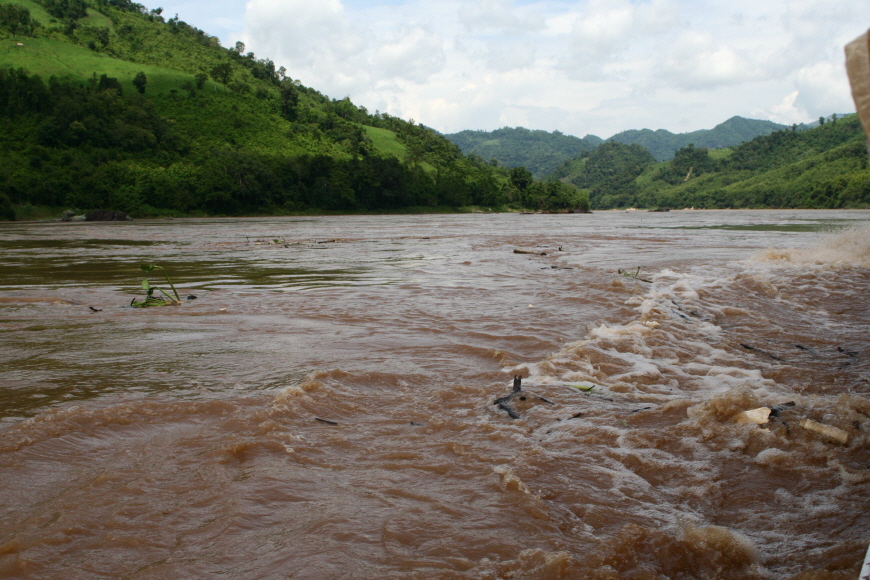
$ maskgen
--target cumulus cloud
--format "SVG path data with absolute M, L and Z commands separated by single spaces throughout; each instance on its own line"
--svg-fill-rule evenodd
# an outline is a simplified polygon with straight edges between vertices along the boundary
M 775 122 L 782 124 L 789 125 L 804 122 L 808 117 L 806 110 L 796 105 L 797 98 L 801 92 L 795 91 L 785 96 L 781 103 L 773 106 L 768 111 L 760 110 L 755 111 L 756 116 L 766 117 Z
M 710 127 L 736 114 L 787 123 L 804 121 L 852 108 L 843 66 L 842 46 L 870 23 L 870 4 L 863 0 L 771 0 L 732 0 L 727 3 L 698 0 L 442 0 L 437 3 L 417 0 L 247 0 L 242 40 L 258 54 L 286 67 L 290 75 L 338 99 L 348 94 L 357 104 L 423 122 L 445 132 L 519 125 L 580 135 L 591 133 L 606 137 L 625 129 L 645 127 L 684 131 Z

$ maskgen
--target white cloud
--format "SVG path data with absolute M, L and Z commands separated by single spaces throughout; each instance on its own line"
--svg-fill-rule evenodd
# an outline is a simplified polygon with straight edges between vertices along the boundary
M 758 110 L 755 112 L 756 116 L 766 117 L 777 123 L 788 125 L 804 122 L 808 117 L 806 110 L 795 105 L 800 92 L 795 91 L 785 96 L 781 103 L 773 106 L 768 111 Z
M 605 138 L 624 129 L 649 127 L 681 131 L 708 128 L 736 114 L 766 118 L 782 123 L 799 122 L 851 109 L 842 56 L 842 45 L 862 32 L 870 21 L 870 4 L 864 0 L 732 0 L 726 3 L 703 0 L 442 0 L 436 3 L 420 0 L 248 0 L 242 37 L 249 49 L 286 67 L 289 75 L 337 99 L 348 94 L 358 104 L 422 122 L 444 132 L 520 125 L 582 136 L 590 132 Z
M 711 89 L 721 85 L 739 84 L 762 78 L 760 67 L 744 52 L 730 45 L 719 43 L 710 32 L 685 31 L 673 44 L 658 71 L 659 76 L 676 86 L 690 90 Z
M 827 116 L 833 113 L 839 113 L 854 111 L 854 104 L 852 100 L 844 65 L 824 62 L 799 70 L 794 84 L 801 92 L 796 102 L 805 110 L 819 116 Z

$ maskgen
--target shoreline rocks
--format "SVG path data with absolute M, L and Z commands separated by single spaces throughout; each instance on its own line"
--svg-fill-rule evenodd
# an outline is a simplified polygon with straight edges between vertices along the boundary
M 52 221 L 67 222 L 71 222 L 86 221 L 90 222 L 99 221 L 131 221 L 134 219 L 123 212 L 117 211 L 95 210 L 89 212 L 85 214 L 79 214 L 74 210 L 66 210 L 59 219 Z

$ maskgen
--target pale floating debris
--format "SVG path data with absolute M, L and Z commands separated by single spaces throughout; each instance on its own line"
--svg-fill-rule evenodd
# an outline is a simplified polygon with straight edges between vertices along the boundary
M 762 407 L 746 411 L 738 415 L 737 419 L 737 423 L 762 425 L 768 423 L 768 420 L 771 413 L 771 409 L 766 407 Z
M 800 422 L 800 426 L 806 429 L 820 434 L 840 444 L 845 445 L 848 441 L 848 433 L 845 431 L 836 427 L 824 424 L 808 419 L 804 419 Z
M 654 330 L 659 328 L 661 324 L 657 321 L 652 320 L 654 321 L 649 321 L 643 322 L 643 325 L 649 328 Z

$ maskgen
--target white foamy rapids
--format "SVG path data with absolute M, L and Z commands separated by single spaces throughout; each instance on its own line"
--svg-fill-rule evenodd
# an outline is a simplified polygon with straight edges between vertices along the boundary
M 777 263 L 784 265 L 793 264 L 812 264 L 820 266 L 870 266 L 870 224 L 851 227 L 826 235 L 824 240 L 808 248 L 770 248 L 754 254 L 751 259 L 758 262 Z
M 581 340 L 571 343 L 541 362 L 505 369 L 524 376 L 523 391 L 554 401 L 556 405 L 517 406 L 523 421 L 556 458 L 538 469 L 556 469 L 568 458 L 583 466 L 583 507 L 572 509 L 585 523 L 600 518 L 612 496 L 619 505 L 629 505 L 638 523 L 667 531 L 682 527 L 696 550 L 729 539 L 717 553 L 729 553 L 746 568 L 744 578 L 781 577 L 810 569 L 806 560 L 793 564 L 800 552 L 830 546 L 830 535 L 819 522 L 836 527 L 837 514 L 854 513 L 866 499 L 866 446 L 870 440 L 870 377 L 863 347 L 870 320 L 862 301 L 870 285 L 862 260 L 870 259 L 868 229 L 845 231 L 808 250 L 769 250 L 793 257 L 787 269 L 779 262 L 754 258 L 721 266 L 696 267 L 685 273 L 666 269 L 652 276 L 650 286 L 623 277 L 614 280 L 614 291 L 641 290 L 624 302 L 637 313 L 628 320 L 595 324 Z M 775 409 L 767 425 L 741 424 L 739 415 L 759 407 Z M 838 550 L 848 550 L 862 533 L 864 523 L 841 527 Z M 840 441 L 804 426 L 815 422 L 833 428 Z M 577 524 L 575 534 L 598 538 L 603 530 Z M 809 257 L 828 256 L 825 264 Z M 729 577 L 720 571 L 710 577 Z
M 803 392 L 801 385 L 781 381 L 803 371 L 792 359 L 811 365 L 801 355 L 842 357 L 846 351 L 838 343 L 856 338 L 853 331 L 867 326 L 869 320 L 850 318 L 846 306 L 862 299 L 867 282 L 864 269 L 870 264 L 870 226 L 850 228 L 827 236 L 814 246 L 804 249 L 769 249 L 746 260 L 719 267 L 706 266 L 679 273 L 667 268 L 652 276 L 652 284 L 645 293 L 633 295 L 624 302 L 638 313 L 636 318 L 622 322 L 604 322 L 588 331 L 585 339 L 569 344 L 543 362 L 508 369 L 513 375 L 527 369 L 527 384 L 563 386 L 597 385 L 598 392 L 625 393 L 649 402 L 661 402 L 697 393 L 707 398 L 739 386 L 748 386 L 760 396 L 780 392 Z M 612 285 L 628 291 L 632 283 L 620 277 Z M 870 384 L 870 376 L 865 372 L 858 378 Z
M 529 370 L 528 384 L 574 386 L 595 385 L 599 392 L 622 393 L 649 402 L 664 402 L 696 392 L 712 394 L 747 384 L 758 390 L 771 389 L 776 382 L 764 378 L 761 369 L 746 365 L 746 354 L 736 350 L 717 322 L 735 308 L 701 298 L 712 295 L 736 279 L 694 273 L 682 274 L 665 269 L 654 276 L 651 289 L 643 295 L 632 296 L 627 302 L 638 314 L 637 318 L 623 323 L 603 323 L 591 329 L 584 339 L 568 345 L 541 363 L 523 366 Z M 766 289 L 767 280 L 753 278 L 760 288 Z

